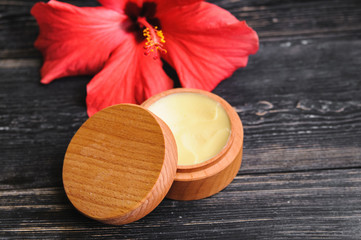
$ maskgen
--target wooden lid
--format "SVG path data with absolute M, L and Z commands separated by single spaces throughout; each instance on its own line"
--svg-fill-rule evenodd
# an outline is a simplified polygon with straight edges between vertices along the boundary
M 71 140 L 65 156 L 63 168 L 63 181 L 66 194 L 74 206 L 81 212 L 89 217 L 106 223 L 120 225 L 135 221 L 143 217 L 153 210 L 163 199 L 171 186 L 176 173 L 177 165 L 177 153 L 175 140 L 170 130 L 166 124 L 149 111 L 139 106 L 130 104 L 120 104 L 103 109 L 87 120 L 80 128 Z

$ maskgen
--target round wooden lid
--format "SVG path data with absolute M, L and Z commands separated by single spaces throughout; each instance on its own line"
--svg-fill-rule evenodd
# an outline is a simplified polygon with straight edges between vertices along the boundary
M 65 156 L 63 168 L 63 182 L 66 194 L 74 206 L 81 212 L 89 217 L 106 223 L 120 225 L 135 221 L 143 217 L 153 210 L 163 199 L 171 186 L 175 176 L 177 167 L 177 153 L 175 140 L 170 130 L 166 124 L 149 111 L 139 106 L 130 104 L 122 104 L 109 107 L 100 111 L 87 120 L 80 128 L 71 140 Z

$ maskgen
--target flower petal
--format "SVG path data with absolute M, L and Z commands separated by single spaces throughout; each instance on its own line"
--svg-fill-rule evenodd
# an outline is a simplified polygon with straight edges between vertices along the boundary
M 159 12 L 163 12 L 168 11 L 168 15 L 170 9 L 176 7 L 181 7 L 187 5 L 193 4 L 194 3 L 201 2 L 204 0 L 154 0 L 157 4 L 157 11 Z
M 143 3 L 146 2 L 153 2 L 157 4 L 157 11 L 161 11 L 168 10 L 171 8 L 179 6 L 187 5 L 202 1 L 204 0 L 150 0 L 152 1 L 146 0 L 131 0 L 133 1 L 127 0 L 98 0 L 103 6 L 114 10 L 123 13 L 125 8 L 128 3 L 135 3 L 137 6 L 142 7 Z
M 125 6 L 128 2 L 131 2 L 128 0 L 98 0 L 98 2 L 102 4 L 105 7 L 116 11 L 122 13 L 124 12 Z M 139 0 L 141 1 L 131 1 L 135 3 L 141 2 L 138 4 L 137 4 L 138 6 L 142 5 L 143 1 L 144 0 Z
M 107 9 L 103 7 L 78 7 L 65 3 L 63 3 L 53 0 L 48 3 L 39 3 L 35 4 L 31 11 L 39 25 L 40 33 L 34 45 L 43 53 L 44 59 L 44 64 L 41 70 L 42 78 L 41 83 L 48 83 L 57 78 L 74 75 L 83 74 L 96 74 L 102 67 L 112 51 L 123 41 L 125 35 L 122 29 L 122 24 L 126 20 L 126 16 L 122 15 L 115 11 Z
M 104 108 L 115 104 L 124 103 L 140 103 L 153 95 L 173 87 L 173 82 L 165 73 L 162 68 L 162 63 L 160 59 L 155 60 L 150 56 L 144 56 L 144 43 L 137 43 L 132 34 L 113 52 L 102 71 L 97 74 L 90 82 L 87 87 L 87 104 L 89 116 Z
M 246 66 L 249 54 L 254 54 L 258 49 L 258 37 L 255 31 L 248 27 L 244 21 L 240 22 L 232 15 L 227 11 L 209 3 L 201 3 L 172 9 L 172 14 L 161 14 L 157 15 L 161 22 L 166 42 L 165 47 L 169 53 L 163 57 L 176 69 L 183 87 L 203 89 L 209 91 L 213 90 L 222 80 L 230 76 L 237 68 Z

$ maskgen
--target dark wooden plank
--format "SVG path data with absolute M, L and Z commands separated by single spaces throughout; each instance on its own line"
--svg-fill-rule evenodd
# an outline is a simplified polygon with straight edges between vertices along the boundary
M 48 188 L 26 189 L 2 191 L 0 195 L 0 222 L 7 222 L 6 226 L 2 226 L 2 234 L 9 237 L 28 238 L 56 238 L 77 237 L 81 238 L 106 237 L 117 239 L 129 238 L 144 239 L 155 239 L 159 238 L 172 239 L 287 239 L 361 239 L 360 223 L 361 215 L 361 169 L 350 169 L 348 170 L 318 171 L 291 173 L 282 173 L 238 176 L 224 191 L 212 197 L 197 201 L 184 202 L 180 201 L 164 200 L 158 208 L 146 217 L 134 223 L 123 226 L 109 226 L 91 220 L 78 213 L 68 203 L 62 188 Z
M 215 90 L 235 107 L 243 121 L 245 129 L 244 158 L 242 167 L 236 179 L 226 190 L 215 196 L 200 201 L 184 202 L 166 200 L 151 214 L 138 222 L 120 227 L 107 226 L 88 219 L 75 211 L 67 200 L 62 189 L 61 176 L 62 161 L 67 145 L 75 131 L 87 118 L 85 111 L 85 87 L 91 76 L 65 78 L 46 86 L 39 84 L 39 70 L 42 62 L 40 53 L 32 47 L 39 28 L 29 13 L 31 6 L 38 1 L 0 0 L 0 232 L 0 238 L 82 238 L 193 239 L 361 239 L 360 221 L 361 217 L 360 191 L 361 143 L 361 2 L 357 0 L 342 1 L 280 0 L 217 0 L 211 1 L 231 11 L 237 18 L 245 20 L 258 31 L 261 43 L 259 52 L 250 58 L 248 68 L 237 70 L 233 76 L 219 85 Z M 96 1 L 69 1 L 77 6 L 97 5 Z
M 283 1 L 257 0 L 243 1 L 213 0 L 214 3 L 228 10 L 238 18 L 244 20 L 257 31 L 262 41 L 281 40 L 296 38 L 296 39 L 311 38 L 342 36 L 350 38 L 360 38 L 361 34 L 361 2 L 357 0 L 340 1 Z M 17 0 L 9 1 L 2 0 L 0 3 L 0 57 L 15 58 L 22 56 L 38 56 L 38 53 L 31 47 L 38 33 L 36 22 L 29 13 L 32 6 L 38 0 L 24 1 Z M 92 0 L 82 1 L 68 0 L 68 2 L 78 6 L 92 6 L 97 5 L 97 2 Z
M 251 58 L 249 66 L 236 72 L 231 78 L 220 84 L 215 91 L 231 103 L 239 113 L 245 127 L 244 160 L 240 173 L 293 171 L 297 170 L 361 167 L 361 74 L 357 67 L 361 65 L 361 41 L 338 38 L 327 41 L 313 40 L 305 45 L 300 41 L 290 41 L 291 46 L 284 46 L 282 42 L 275 44 L 271 42 L 262 44 L 260 52 Z M 3 167 L 0 171 L 0 189 L 15 188 L 60 186 L 62 161 L 67 145 L 76 129 L 86 120 L 85 105 L 85 86 L 90 77 L 77 77 L 58 80 L 49 85 L 44 86 L 38 83 L 39 79 L 38 69 L 42 63 L 39 59 L 6 59 L 1 62 L 0 70 L 2 90 L 0 88 L 0 127 L 2 144 L 0 148 Z M 276 62 L 272 56 L 280 56 Z
M 282 171 L 283 167 L 290 169 L 322 168 L 356 166 L 361 166 L 361 73 L 360 69 L 361 63 L 361 40 L 338 39 L 312 40 L 306 43 L 298 40 L 275 43 L 271 42 L 263 43 L 259 53 L 251 59 L 247 68 L 239 70 L 229 79 L 223 82 L 214 91 L 226 99 L 237 109 L 245 127 L 245 154 L 243 169 L 249 172 L 267 170 L 271 167 Z
M 340 0 L 332 1 L 327 1 L 321 0 L 317 1 L 291 0 L 264 0 L 252 1 L 254 0 L 238 1 L 216 0 L 213 2 L 227 9 L 233 14 L 240 19 L 245 19 L 250 25 L 256 29 L 263 40 L 278 40 L 288 38 L 302 38 L 306 37 L 317 38 L 327 36 L 335 36 L 339 35 L 351 37 L 355 35 L 360 36 L 361 24 L 361 2 L 357 0 L 345 1 Z

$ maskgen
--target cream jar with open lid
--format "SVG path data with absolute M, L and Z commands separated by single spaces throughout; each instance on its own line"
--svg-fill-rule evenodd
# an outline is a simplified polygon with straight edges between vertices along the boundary
M 189 119 L 200 123 L 199 129 L 188 129 L 188 134 L 200 135 L 212 131 L 211 129 L 203 129 L 204 115 L 212 115 L 205 120 L 208 120 L 216 115 L 222 121 L 215 122 L 223 125 L 214 130 L 223 131 L 222 134 L 218 134 L 221 141 L 206 147 L 218 149 L 216 153 L 213 152 L 208 159 L 203 159 L 200 163 L 185 165 L 181 165 L 178 158 L 177 173 L 171 188 L 167 195 L 168 198 L 179 200 L 194 200 L 204 198 L 212 195 L 220 191 L 228 185 L 234 178 L 238 172 L 242 161 L 243 139 L 243 127 L 238 115 L 232 107 L 222 98 L 212 93 L 196 89 L 188 89 L 180 88 L 178 89 L 172 89 L 153 96 L 143 103 L 142 106 L 150 110 L 166 122 L 174 134 L 173 130 L 178 128 L 172 126 L 172 118 L 167 117 L 168 111 L 173 107 L 173 111 L 183 110 L 185 112 L 189 111 L 198 117 L 198 119 Z M 224 135 L 224 127 L 230 128 L 228 133 Z M 178 157 L 180 157 L 180 150 L 178 146 Z M 197 104 L 202 106 L 210 109 L 203 109 Z M 167 101 L 173 102 L 167 106 Z M 215 135 L 213 138 L 217 138 L 217 131 Z M 176 136 L 177 146 L 179 141 Z M 194 134 L 194 130 L 200 130 Z M 187 98 L 191 99 L 188 103 Z M 217 128 L 216 125 L 211 127 Z M 204 136 L 211 135 L 212 133 Z
M 140 106 L 131 104 L 121 104 L 108 107 L 95 114 L 84 123 L 73 137 L 69 145 L 64 159 L 63 170 L 63 182 L 65 191 L 69 199 L 76 208 L 85 215 L 96 220 L 110 224 L 120 225 L 136 221 L 151 212 L 165 197 L 178 200 L 193 200 L 208 197 L 220 191 L 228 185 L 236 175 L 241 165 L 243 144 L 243 127 L 238 115 L 226 101 L 214 94 L 200 90 L 182 88 L 169 90 L 154 96 L 149 99 Z M 204 112 L 199 116 L 213 115 L 213 123 L 205 124 L 202 116 L 203 123 L 197 127 L 197 119 L 192 119 L 186 115 L 183 120 L 189 119 L 194 122 L 196 127 L 188 127 L 190 132 L 183 134 L 176 133 L 177 129 L 173 125 L 182 124 L 176 119 L 167 119 L 167 113 L 171 114 L 170 108 L 173 111 L 182 110 L 199 117 L 197 111 Z M 188 151 L 193 152 L 195 161 L 191 163 L 186 161 L 180 164 L 177 159 L 189 155 Z M 202 149 L 202 144 L 207 141 L 207 137 L 216 143 Z M 218 125 L 223 125 L 213 134 L 211 129 Z M 203 133 L 192 135 L 202 128 L 202 124 L 205 125 Z M 188 99 L 199 107 L 185 104 Z M 188 129 L 177 128 L 184 132 Z M 203 140 L 197 141 L 200 135 Z M 181 149 L 179 155 L 177 149 Z

